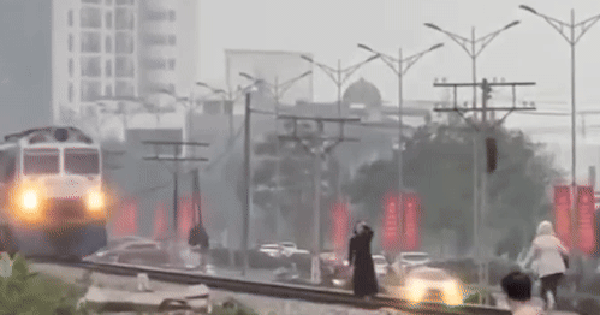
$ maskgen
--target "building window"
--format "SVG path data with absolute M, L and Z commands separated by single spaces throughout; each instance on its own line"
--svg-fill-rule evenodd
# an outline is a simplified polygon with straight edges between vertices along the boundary
M 123 32 L 119 32 L 115 37 L 115 53 L 120 54 L 129 54 L 133 53 L 134 47 L 134 43 L 132 35 Z
M 101 58 L 99 57 L 82 57 L 81 60 L 81 72 L 82 76 L 87 77 L 100 77 L 101 75 Z
M 164 11 L 147 11 L 146 14 L 146 19 L 150 21 L 159 21 L 166 20 L 167 18 L 167 13 Z
M 68 84 L 68 100 L 69 102 L 73 102 L 73 85 L 70 81 Z
M 106 60 L 105 71 L 107 77 L 112 77 L 113 66 L 112 61 L 112 60 L 108 59 L 110 60 Z
M 175 95 L 175 88 L 174 84 L 158 83 L 149 83 L 146 88 L 146 92 L 151 94 L 152 93 L 157 93 L 159 92 L 164 93 L 168 93 L 172 95 Z
M 158 46 L 165 46 L 169 45 L 172 46 L 176 45 L 176 36 L 174 35 L 159 35 L 153 34 L 151 35 L 145 35 L 144 40 L 145 44 L 149 45 Z
M 145 59 L 144 62 L 145 69 L 150 70 L 165 70 L 166 68 L 166 60 L 164 59 Z
M 171 9 L 168 13 L 169 18 L 170 22 L 175 22 L 176 18 L 176 12 L 172 10 Z
M 112 97 L 113 95 L 113 89 L 111 84 L 107 84 L 105 88 L 105 96 Z
M 71 10 L 69 10 L 67 20 L 68 26 L 73 26 L 73 11 Z
M 101 9 L 97 7 L 83 7 L 80 12 L 81 16 L 80 15 L 81 21 L 81 28 L 87 28 L 98 29 L 102 27 L 101 22 Z
M 176 60 L 174 59 L 169 59 L 168 62 L 168 70 L 173 71 L 175 70 Z
M 81 0 L 82 3 L 93 4 L 101 5 L 99 4 L 101 4 L 101 0 Z
M 101 34 L 98 32 L 82 32 L 81 39 L 81 48 L 83 53 L 100 53 L 101 51 Z
M 130 58 L 119 57 L 115 59 L 115 76 L 118 77 L 126 77 L 133 78 L 135 75 L 134 63 L 132 59 Z
M 73 60 L 71 57 L 68 62 L 68 66 L 69 76 L 72 77 L 73 75 Z
M 117 0 L 116 3 L 116 5 L 134 5 L 134 0 Z
M 133 96 L 135 95 L 135 91 L 134 84 L 130 82 L 122 81 L 117 81 L 116 83 L 115 92 L 115 96 Z
M 112 42 L 113 44 L 112 38 L 111 36 L 107 36 L 105 40 L 105 48 L 106 52 L 111 53 L 112 53 Z
M 127 8 L 116 8 L 115 13 L 115 28 L 118 30 L 132 30 L 134 29 L 135 19 L 134 12 L 131 10 Z
M 68 48 L 69 52 L 73 52 L 73 38 L 72 34 L 69 34 L 68 37 Z
M 99 82 L 83 81 L 81 87 L 81 101 L 86 102 L 91 102 L 95 101 L 100 97 L 101 93 L 101 83 Z
M 113 5 L 113 1 L 111 0 L 106 0 L 106 5 L 108 6 L 112 6 Z
M 105 24 L 107 29 L 112 29 L 113 25 L 113 16 L 112 12 L 107 12 L 106 15 L 106 19 Z

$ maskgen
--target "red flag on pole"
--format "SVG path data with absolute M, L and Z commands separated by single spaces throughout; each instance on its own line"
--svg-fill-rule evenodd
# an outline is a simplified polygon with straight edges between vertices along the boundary
M 403 193 L 404 199 L 403 205 L 404 207 L 404 220 L 403 224 L 404 238 L 403 236 L 404 244 L 404 250 L 417 250 L 420 246 L 420 231 L 421 209 L 421 202 L 419 196 L 415 193 Z
M 571 203 L 571 189 L 569 185 L 554 185 L 554 207 L 555 229 L 558 237 L 565 246 L 571 247 L 571 237 L 570 233 L 571 223 L 570 215 Z
M 384 219 L 383 226 L 384 228 L 382 242 L 382 246 L 384 250 L 392 252 L 397 250 L 400 244 L 399 223 L 398 202 L 399 200 L 398 193 L 394 192 L 391 192 L 386 195 L 383 205 L 384 207 Z
M 595 211 L 594 188 L 590 184 L 585 186 L 578 186 L 577 195 L 577 208 L 578 218 L 577 222 L 578 242 L 578 247 L 583 253 L 592 254 L 595 249 L 596 242 L 595 235 Z

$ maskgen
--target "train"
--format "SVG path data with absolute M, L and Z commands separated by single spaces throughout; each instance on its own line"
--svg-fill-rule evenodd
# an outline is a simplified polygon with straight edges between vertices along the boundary
M 70 126 L 52 126 L 31 129 L 7 135 L 0 145 L 0 251 L 19 254 L 26 257 L 42 257 L 67 258 L 80 260 L 107 245 L 107 222 L 109 217 L 106 194 L 103 183 L 102 154 L 101 145 L 80 129 Z

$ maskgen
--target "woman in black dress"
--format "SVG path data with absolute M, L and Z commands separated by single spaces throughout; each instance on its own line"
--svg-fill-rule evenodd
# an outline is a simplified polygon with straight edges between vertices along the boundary
M 353 279 L 353 286 L 356 297 L 373 297 L 378 290 L 378 287 L 376 279 L 373 259 L 371 255 L 370 246 L 374 233 L 368 225 L 363 221 L 359 221 L 355 227 L 354 236 L 350 239 L 349 253 L 349 257 L 348 261 L 354 270 Z

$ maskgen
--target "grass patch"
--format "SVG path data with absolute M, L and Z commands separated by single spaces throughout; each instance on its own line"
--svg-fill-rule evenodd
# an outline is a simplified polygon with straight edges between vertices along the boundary
M 35 315 L 72 314 L 87 314 L 86 310 L 76 311 L 76 306 L 78 301 L 84 294 L 84 289 L 78 286 L 66 283 L 59 279 L 41 274 L 30 272 L 29 265 L 22 256 L 16 256 L 12 264 L 12 274 L 6 278 L 0 277 L 0 315 L 27 314 Z

